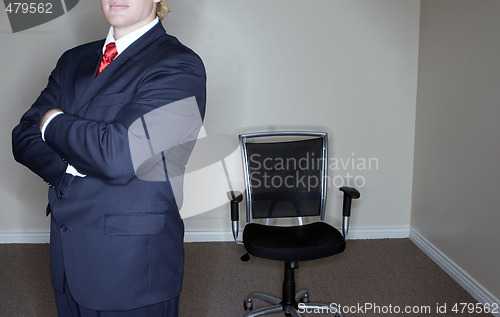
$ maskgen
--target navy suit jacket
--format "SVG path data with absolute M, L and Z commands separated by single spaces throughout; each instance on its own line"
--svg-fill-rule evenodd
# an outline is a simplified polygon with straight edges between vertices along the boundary
M 49 184 L 49 211 L 51 215 L 51 264 L 52 282 L 56 291 L 62 292 L 65 278 L 73 295 L 79 304 L 94 310 L 116 310 L 131 309 L 163 301 L 179 295 L 181 290 L 183 269 L 183 242 L 184 228 L 169 181 L 157 182 L 145 181 L 136 177 L 132 164 L 127 132 L 130 125 L 146 113 L 179 100 L 195 96 L 202 119 L 205 111 L 206 83 L 205 69 L 200 58 L 176 39 L 166 33 L 160 22 L 130 46 L 96 77 L 96 72 L 102 56 L 103 40 L 82 45 L 63 53 L 51 75 L 47 86 L 13 131 L 13 151 L 15 159 L 33 171 Z M 41 117 L 51 108 L 61 108 L 65 113 L 54 118 L 47 127 L 44 142 L 38 127 Z M 65 173 L 68 162 L 87 177 L 75 177 Z

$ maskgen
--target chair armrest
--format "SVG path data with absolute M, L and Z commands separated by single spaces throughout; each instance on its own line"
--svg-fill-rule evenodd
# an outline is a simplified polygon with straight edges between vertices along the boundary
M 342 188 L 338 189 L 344 193 L 343 206 L 343 215 L 344 217 L 348 217 L 350 216 L 352 199 L 357 199 L 361 196 L 358 190 L 354 188 L 350 187 L 340 187 Z
M 342 188 L 338 189 L 344 193 L 343 202 L 343 209 L 342 214 L 343 212 L 342 234 L 346 240 L 349 228 L 349 219 L 351 212 L 351 205 L 352 199 L 357 199 L 361 196 L 358 190 L 354 188 L 350 187 L 340 187 Z
M 242 201 L 243 197 L 242 192 L 232 191 L 227 194 L 229 195 L 230 201 L 230 209 L 232 225 L 232 231 L 235 242 L 237 242 L 238 235 L 239 231 L 239 203 Z

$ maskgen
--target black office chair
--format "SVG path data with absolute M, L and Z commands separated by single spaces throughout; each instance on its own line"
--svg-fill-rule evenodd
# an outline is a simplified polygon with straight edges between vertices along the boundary
M 249 255 L 285 262 L 285 269 L 282 298 L 278 298 L 258 293 L 250 293 L 244 301 L 244 310 L 252 310 L 254 298 L 270 302 L 272 306 L 249 312 L 247 317 L 282 311 L 288 316 L 300 316 L 299 309 L 315 309 L 343 316 L 342 312 L 336 307 L 330 304 L 309 303 L 309 293 L 305 290 L 295 292 L 294 270 L 299 267 L 297 262 L 322 258 L 343 252 L 345 248 L 352 199 L 357 199 L 360 195 L 356 189 L 349 187 L 340 188 L 344 193 L 342 234 L 334 227 L 324 222 L 326 200 L 328 159 L 327 154 L 327 134 L 320 132 L 267 132 L 240 135 L 246 188 L 246 208 L 247 222 L 243 232 L 243 243 L 248 253 L 241 258 L 248 261 Z M 231 216 L 234 240 L 238 242 L 239 203 L 244 199 L 241 193 L 231 192 Z M 298 225 L 271 225 L 271 218 L 298 218 Z M 320 221 L 312 221 L 306 217 L 319 217 Z

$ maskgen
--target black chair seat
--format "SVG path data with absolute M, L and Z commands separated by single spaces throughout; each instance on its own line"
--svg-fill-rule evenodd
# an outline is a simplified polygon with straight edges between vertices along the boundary
M 345 240 L 341 233 L 335 228 L 323 222 L 317 222 L 300 226 L 281 227 L 275 226 L 268 226 L 255 223 L 246 224 L 243 234 L 243 240 L 246 250 L 252 255 L 273 260 L 286 261 L 301 261 L 317 259 L 340 253 L 345 249 Z

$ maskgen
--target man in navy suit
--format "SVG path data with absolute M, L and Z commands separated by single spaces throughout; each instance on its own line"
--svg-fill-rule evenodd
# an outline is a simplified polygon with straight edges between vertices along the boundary
M 183 271 L 183 222 L 179 214 L 180 196 L 176 195 L 167 161 L 176 161 L 176 168 L 182 171 L 192 148 L 186 141 L 199 127 L 186 128 L 172 123 L 185 119 L 182 113 L 183 100 L 194 101 L 200 121 L 205 115 L 206 78 L 205 69 L 200 58 L 176 39 L 166 33 L 158 17 L 162 18 L 168 10 L 161 0 L 101 0 L 101 7 L 111 27 L 106 39 L 78 46 L 64 53 L 51 74 L 47 86 L 13 131 L 13 152 L 16 160 L 27 167 L 49 184 L 47 215 L 51 213 L 51 276 L 59 317 L 80 316 L 177 316 Z M 147 129 L 155 131 L 155 139 L 160 131 L 170 138 L 170 143 L 178 143 L 182 151 L 163 151 L 157 157 L 166 177 L 150 180 L 138 177 L 131 144 L 153 144 Z M 145 139 L 130 126 L 142 122 L 158 109 L 165 109 L 166 120 L 156 120 L 156 127 L 144 125 Z M 114 43 L 116 56 L 108 66 L 100 63 L 109 43 Z

